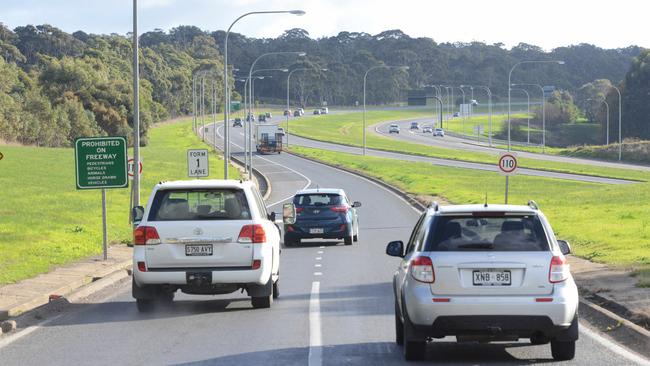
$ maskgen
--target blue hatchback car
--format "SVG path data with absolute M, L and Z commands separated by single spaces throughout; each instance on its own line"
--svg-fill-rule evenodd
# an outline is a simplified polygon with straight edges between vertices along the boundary
M 284 224 L 284 243 L 286 247 L 299 245 L 302 239 L 343 239 L 346 246 L 358 241 L 359 225 L 358 213 L 356 209 L 362 206 L 360 202 L 351 203 L 342 189 L 324 189 L 320 188 L 298 191 L 294 197 L 293 202 L 295 207 L 296 217 L 295 224 Z

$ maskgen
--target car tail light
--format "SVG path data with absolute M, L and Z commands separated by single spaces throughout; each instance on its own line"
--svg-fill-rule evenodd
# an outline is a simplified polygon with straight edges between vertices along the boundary
M 561 256 L 554 256 L 551 260 L 550 264 L 549 273 L 549 282 L 553 283 L 557 283 L 562 282 L 568 279 L 570 271 L 569 266 L 565 257 Z
M 263 226 L 260 224 L 252 224 L 243 226 L 240 232 L 238 239 L 238 243 L 262 243 L 266 242 L 266 235 Z
M 259 269 L 261 266 L 261 260 L 257 259 L 255 260 L 253 260 L 252 265 L 252 269 Z
M 146 272 L 147 270 L 146 265 L 144 261 L 140 261 L 136 263 L 139 271 L 142 272 Z
M 411 260 L 410 264 L 410 268 L 411 276 L 416 280 L 420 282 L 429 283 L 434 283 L 435 279 L 435 275 L 432 262 L 430 258 L 425 256 L 420 256 Z
M 134 231 L 134 245 L 151 245 L 160 244 L 161 242 L 160 238 L 155 227 L 147 226 L 138 226 Z
M 347 213 L 348 211 L 348 207 L 346 206 L 335 206 L 330 208 L 331 211 L 339 213 Z
M 301 207 L 295 207 L 295 212 L 298 213 L 302 212 L 303 210 L 303 208 Z

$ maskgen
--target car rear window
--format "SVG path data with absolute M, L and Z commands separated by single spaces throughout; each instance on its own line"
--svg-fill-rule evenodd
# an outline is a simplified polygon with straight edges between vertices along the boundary
M 200 190 L 160 190 L 156 192 L 148 218 L 149 221 L 181 221 L 204 220 L 237 220 L 250 219 L 251 215 L 244 191 L 240 189 L 204 189 Z
M 502 216 L 498 217 L 488 216 L 440 216 L 432 221 L 427 237 L 425 247 L 425 251 L 549 251 L 548 241 L 540 219 L 535 215 L 522 215 L 520 216 Z
M 336 194 L 314 193 L 316 194 L 307 194 L 295 195 L 293 203 L 297 206 L 327 206 L 338 205 L 342 203 L 342 198 L 340 195 Z

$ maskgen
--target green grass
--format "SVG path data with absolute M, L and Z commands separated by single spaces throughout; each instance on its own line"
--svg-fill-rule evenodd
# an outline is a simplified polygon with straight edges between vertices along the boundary
M 7 146 L 0 146 L 4 158 L 0 163 L 0 272 L 0 284 L 10 283 L 49 271 L 54 266 L 101 253 L 102 232 L 101 227 L 101 190 L 81 191 L 75 190 L 74 148 L 46 148 Z M 144 168 L 141 189 L 142 201 L 146 203 L 152 187 L 160 180 L 187 179 L 186 149 L 206 147 L 191 131 L 191 122 L 187 121 L 162 125 L 150 130 L 150 145 L 141 149 Z M 107 189 L 108 234 L 110 243 L 125 243 L 131 240 L 131 228 L 128 222 L 129 202 L 129 189 Z M 215 154 L 210 154 L 211 178 L 223 178 L 222 165 Z M 239 177 L 238 171 L 232 168 L 233 176 Z
M 358 113 L 342 113 L 290 120 L 290 130 L 292 134 L 319 140 L 355 146 L 362 146 L 362 115 Z M 369 130 L 366 135 L 367 146 L 370 148 L 433 157 L 483 163 L 496 164 L 499 152 L 487 153 L 458 150 L 396 140 L 388 137 L 378 135 Z M 644 181 L 650 180 L 650 174 L 646 172 L 633 170 L 603 167 L 595 165 L 577 164 L 571 164 L 527 158 L 520 158 L 519 163 L 521 167 L 568 173 L 581 174 Z M 432 116 L 432 111 L 417 109 L 413 110 L 368 111 L 366 120 L 367 127 L 383 122 Z
M 611 264 L 631 266 L 638 268 L 650 268 L 650 182 L 627 186 L 618 186 L 526 176 L 515 176 L 510 179 L 510 204 L 524 204 L 531 199 L 535 200 L 549 219 L 558 237 L 571 241 L 575 254 L 593 261 Z M 301 147 L 292 147 L 292 151 L 333 164 L 345 166 L 373 176 L 414 195 L 437 196 L 456 204 L 483 203 L 487 191 L 489 203 L 503 203 L 504 177 L 497 173 L 458 168 L 436 166 L 424 163 L 398 161 L 391 159 L 354 155 Z
M 475 126 L 479 125 L 483 125 L 483 131 L 480 135 L 481 139 L 484 143 L 489 135 L 489 116 L 482 115 L 465 119 L 465 122 L 460 116 L 443 122 L 443 126 L 446 131 L 448 131 L 476 137 Z M 507 115 L 498 114 L 500 115 L 492 115 L 492 131 L 493 135 L 502 129 L 504 125 L 507 125 Z M 522 119 L 527 116 L 524 114 L 511 115 L 512 120 L 517 118 Z

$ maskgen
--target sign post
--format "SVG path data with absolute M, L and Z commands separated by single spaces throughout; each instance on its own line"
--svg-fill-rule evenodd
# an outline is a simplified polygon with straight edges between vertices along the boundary
M 191 149 L 187 151 L 187 156 L 188 176 L 200 178 L 201 177 L 209 177 L 208 149 Z
M 76 186 L 78 190 L 95 189 L 101 189 L 102 203 L 103 254 L 104 261 L 107 259 L 107 231 L 106 208 L 106 188 L 124 188 L 128 187 L 127 169 L 127 146 L 125 137 L 92 137 L 90 138 L 78 138 L 75 142 L 75 156 Z
M 516 174 L 518 166 L 518 162 L 515 154 L 511 152 L 502 153 L 499 159 L 498 166 L 501 174 L 505 175 L 505 204 L 508 204 L 509 184 L 509 176 Z

